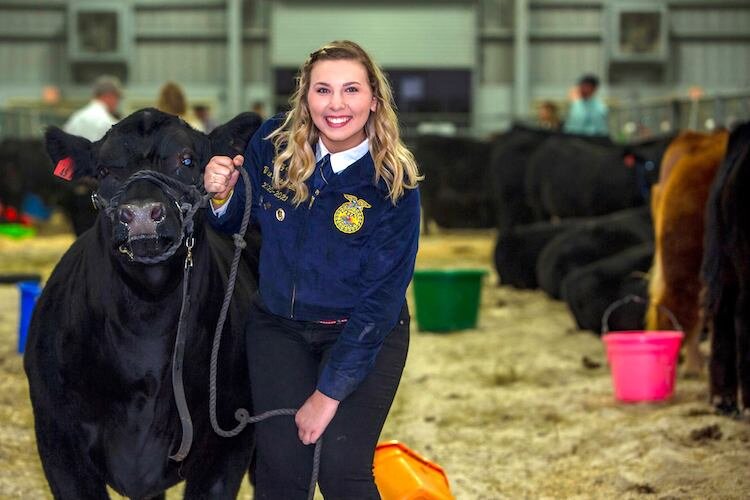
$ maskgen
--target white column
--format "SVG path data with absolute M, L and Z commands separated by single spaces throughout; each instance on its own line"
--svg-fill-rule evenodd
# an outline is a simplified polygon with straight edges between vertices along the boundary
M 227 97 L 226 101 L 225 118 L 229 118 L 245 110 L 245 106 L 243 94 L 242 41 L 243 37 L 242 18 L 242 0 L 228 0 L 226 8 L 227 22 L 227 72 L 226 93 Z
M 528 0 L 515 0 L 514 9 L 514 90 L 513 94 L 514 104 L 514 113 L 517 119 L 527 116 L 530 112 L 529 105 L 529 89 L 530 85 L 529 70 L 529 4 Z

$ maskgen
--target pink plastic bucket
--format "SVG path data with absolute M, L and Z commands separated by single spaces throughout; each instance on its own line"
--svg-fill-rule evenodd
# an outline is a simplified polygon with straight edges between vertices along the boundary
M 603 334 L 602 339 L 606 347 L 608 360 L 610 365 L 615 397 L 622 402 L 663 401 L 674 394 L 677 362 L 681 343 L 684 335 L 670 311 L 668 315 L 672 318 L 677 330 L 669 331 L 623 331 L 606 333 L 606 323 L 612 310 L 627 302 L 644 302 L 639 298 L 630 296 L 615 303 L 605 313 L 603 320 Z

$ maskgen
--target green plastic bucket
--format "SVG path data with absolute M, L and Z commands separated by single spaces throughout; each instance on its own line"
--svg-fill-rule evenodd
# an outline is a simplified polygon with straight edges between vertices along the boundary
M 19 239 L 27 237 L 34 237 L 36 233 L 35 228 L 16 223 L 0 223 L 0 236 L 8 237 L 14 239 Z
M 415 270 L 413 280 L 413 286 L 415 298 L 417 322 L 420 330 L 437 332 L 470 329 L 476 326 L 480 300 L 482 277 L 487 274 L 487 270 L 477 269 L 449 269 L 447 270 Z

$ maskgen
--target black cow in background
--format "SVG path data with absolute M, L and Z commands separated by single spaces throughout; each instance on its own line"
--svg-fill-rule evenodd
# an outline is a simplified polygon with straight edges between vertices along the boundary
M 555 133 L 548 130 L 531 128 L 516 123 L 509 131 L 497 137 L 493 142 L 490 160 L 488 166 L 488 180 L 492 190 L 492 199 L 494 210 L 494 220 L 500 234 L 504 235 L 510 228 L 530 223 L 536 220 L 524 193 L 526 172 L 529 159 L 538 147 Z
M 649 207 L 639 207 L 618 212 L 605 216 L 592 218 L 580 227 L 569 230 L 553 238 L 540 254 L 537 264 L 537 277 L 540 288 L 553 298 L 557 299 L 561 297 L 561 285 L 566 276 L 575 269 L 615 254 L 632 246 L 653 241 L 654 237 Z
M 494 257 L 495 265 L 501 284 L 508 285 L 521 289 L 534 289 L 538 287 L 536 266 L 540 255 L 549 242 L 557 236 L 575 228 L 582 226 L 588 219 L 584 218 L 571 218 L 552 222 L 545 221 L 536 223 L 512 227 L 500 232 L 495 248 Z
M 467 138 L 425 135 L 415 138 L 412 149 L 421 172 L 425 175 L 425 180 L 420 184 L 425 225 L 429 221 L 434 221 L 442 228 L 489 228 L 494 226 L 494 218 L 492 198 L 494 195 L 487 181 L 489 166 L 490 143 Z
M 712 186 L 707 207 L 702 275 L 704 283 L 703 304 L 705 320 L 711 335 L 711 354 L 709 365 L 711 402 L 720 413 L 733 414 L 742 408 L 745 415 L 750 415 L 750 218 L 750 195 L 750 122 L 736 128 L 730 135 L 725 158 Z
M 50 174 L 53 169 L 42 139 L 30 138 L 6 138 L 0 144 L 0 179 L 0 203 L 21 209 L 25 196 L 31 194 L 36 195 L 48 208 L 59 207 L 71 222 L 76 235 L 80 235 L 94 223 L 96 212 L 91 202 L 90 195 L 93 187 L 89 179 L 83 179 L 70 183 Z
M 561 285 L 561 297 L 567 304 L 579 328 L 599 333 L 602 326 L 602 318 L 606 309 L 616 301 L 629 295 L 640 296 L 647 303 L 648 282 L 645 276 L 652 263 L 654 251 L 654 242 L 647 242 L 626 249 L 611 256 L 572 270 L 564 279 Z M 645 308 L 643 304 L 629 303 L 615 309 L 609 317 L 608 325 L 610 330 L 640 330 L 644 328 Z
M 550 219 L 534 210 L 533 200 L 528 197 L 526 191 L 527 178 L 530 171 L 530 160 L 541 147 L 551 141 L 565 143 L 569 141 L 578 141 L 582 143 L 611 147 L 612 143 L 608 137 L 575 135 L 531 127 L 515 123 L 509 131 L 496 137 L 493 141 L 489 179 L 492 188 L 496 225 L 501 234 L 511 227 Z M 561 189 L 576 189 L 576 185 L 570 183 L 557 187 Z M 580 215 L 592 215 L 584 213 Z
M 666 149 L 673 137 L 662 137 L 626 146 L 599 144 L 571 136 L 557 135 L 551 137 L 540 146 L 529 160 L 525 183 L 526 199 L 538 220 L 570 217 L 603 215 L 624 209 L 643 205 L 647 200 L 650 186 L 658 181 L 658 166 Z
M 170 460 L 183 436 L 172 387 L 171 366 L 182 297 L 183 268 L 188 261 L 180 213 L 188 200 L 186 188 L 201 185 L 203 167 L 211 155 L 240 153 L 260 122 L 258 115 L 242 114 L 208 136 L 195 131 L 178 118 L 151 108 L 137 112 L 113 126 L 103 139 L 93 143 L 52 127 L 45 136 L 52 161 L 72 157 L 75 177 L 97 178 L 100 198 L 117 201 L 109 210 L 101 212 L 94 227 L 77 239 L 55 268 L 36 306 L 30 327 L 24 363 L 29 382 L 39 454 L 53 495 L 59 499 L 107 499 L 106 485 L 129 498 L 163 498 L 164 490 L 185 479 L 185 498 L 234 499 L 251 459 L 252 435 L 248 429 L 230 440 L 216 435 L 209 424 L 208 393 L 209 355 L 233 249 L 230 239 L 212 233 L 199 209 L 195 219 L 192 282 L 188 290 L 190 306 L 185 315 L 186 332 L 183 379 L 187 403 L 193 418 L 195 443 L 183 463 Z M 243 331 L 248 303 L 256 287 L 258 245 L 255 237 L 242 260 L 218 362 L 218 422 L 225 429 L 234 427 L 234 411 L 251 403 Z M 153 170 L 182 183 L 184 188 L 167 189 L 146 179 L 128 181 L 135 172 Z M 141 263 L 144 259 L 168 256 L 172 247 L 179 249 L 162 263 Z

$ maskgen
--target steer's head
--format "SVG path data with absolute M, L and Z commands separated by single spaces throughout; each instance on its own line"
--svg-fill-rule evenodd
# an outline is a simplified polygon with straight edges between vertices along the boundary
M 46 142 L 49 155 L 57 166 L 56 173 L 73 179 L 87 177 L 96 179 L 98 184 L 95 197 L 105 209 L 97 222 L 110 232 L 113 252 L 124 259 L 137 260 L 148 263 L 164 255 L 182 241 L 190 207 L 199 202 L 203 168 L 212 154 L 239 155 L 261 122 L 257 115 L 244 113 L 217 129 L 208 136 L 193 129 L 178 117 L 149 108 L 135 112 L 112 127 L 102 139 L 93 143 L 81 137 L 70 135 L 53 126 L 46 132 Z

